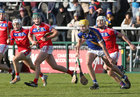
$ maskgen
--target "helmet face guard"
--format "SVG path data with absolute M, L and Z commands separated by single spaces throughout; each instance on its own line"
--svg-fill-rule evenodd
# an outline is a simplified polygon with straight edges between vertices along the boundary
M 13 24 L 17 23 L 21 25 L 22 23 L 20 19 L 13 19 L 12 24 Z
M 19 31 L 21 29 L 22 25 L 22 23 L 20 19 L 14 19 L 12 22 L 12 23 L 14 30 Z
M 106 17 L 104 16 L 98 16 L 96 20 L 96 21 L 101 20 L 103 20 L 103 22 L 106 22 Z

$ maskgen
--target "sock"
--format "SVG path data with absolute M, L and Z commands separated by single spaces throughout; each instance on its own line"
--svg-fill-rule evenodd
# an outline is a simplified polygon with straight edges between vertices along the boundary
M 122 80 L 120 83 L 121 86 L 125 86 L 125 84 Z
M 16 78 L 19 78 L 19 73 L 16 73 Z
M 34 78 L 34 83 L 37 84 L 38 80 L 37 78 Z
M 11 67 L 8 71 L 10 74 L 12 71 Z
M 122 75 L 124 76 L 121 78 L 125 79 L 126 77 L 126 75 Z
M 94 82 L 92 83 L 97 83 L 98 84 L 96 79 L 92 81 Z
M 43 73 L 40 73 L 40 76 L 43 81 L 44 76 L 43 78 Z
M 73 75 L 73 71 L 68 70 L 67 73 L 71 75 L 72 76 Z

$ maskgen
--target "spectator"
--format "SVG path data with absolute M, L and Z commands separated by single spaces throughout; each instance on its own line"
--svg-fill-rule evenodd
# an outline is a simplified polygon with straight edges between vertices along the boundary
M 89 8 L 89 12 L 86 17 L 86 18 L 89 22 L 89 26 L 94 26 L 96 23 L 96 19 L 94 19 L 98 17 L 93 13 L 95 13 L 94 8 L 91 4 Z
M 125 15 L 130 6 L 129 5 L 128 1 L 126 0 L 117 0 L 117 7 L 115 15 L 115 26 L 120 26 L 122 22 L 125 17 Z
M 132 23 L 132 27 L 136 27 L 136 28 L 140 27 L 140 12 L 139 10 L 136 14 L 136 19 L 133 19 Z M 140 31 L 138 30 L 136 30 L 134 34 L 136 36 L 135 40 L 136 39 L 135 41 L 138 41 L 140 36 Z
M 121 27 L 130 27 L 132 24 L 132 17 L 130 13 L 126 13 L 125 17 L 121 25 Z
M 68 13 L 69 12 L 71 19 L 74 19 L 73 15 L 74 15 L 75 10 L 76 12 L 76 8 L 73 3 L 69 2 L 69 7 L 67 9 Z
M 24 7 L 26 9 L 29 16 L 31 18 L 32 15 L 31 6 L 30 2 L 22 2 L 22 7 Z
M 74 13 L 74 19 L 72 19 L 70 23 L 69 22 L 67 26 L 70 27 L 78 27 L 79 23 L 78 14 L 76 13 Z M 78 42 L 78 38 L 77 34 L 79 33 L 78 29 L 73 29 L 71 33 L 71 36 L 72 42 Z M 74 46 L 74 44 L 71 45 Z
M 114 25 L 114 17 L 110 9 L 107 9 L 106 16 L 106 25 L 110 28 L 112 28 Z
M 70 21 L 70 17 L 68 12 L 66 11 L 68 10 L 65 10 L 63 5 L 60 5 L 59 8 L 59 10 L 56 16 L 57 26 L 67 26 L 67 25 Z M 67 36 L 66 30 L 59 30 L 60 34 L 59 32 L 59 40 L 62 41 L 66 41 L 67 40 L 66 36 Z
M 95 11 L 96 10 L 99 8 L 101 8 L 101 3 L 96 0 L 91 0 L 90 6 L 93 6 Z
M 132 17 L 130 13 L 126 13 L 125 17 L 122 23 L 121 22 L 121 26 L 122 28 L 125 27 L 130 27 L 132 24 Z M 127 30 L 123 30 L 123 28 L 122 31 L 126 33 L 123 34 L 127 35 L 127 36 L 131 42 L 132 41 L 133 41 L 135 37 L 132 35 L 134 35 L 134 31 Z
M 34 7 L 38 8 L 38 6 L 39 2 L 30 2 L 31 8 L 35 8 Z
M 138 0 L 130 0 L 133 1 L 132 4 L 132 12 L 133 18 L 136 18 L 136 14 L 138 10 L 139 11 L 140 6 L 140 2 L 135 2 Z
M 48 2 L 48 12 L 49 16 L 52 20 L 52 24 L 55 25 L 56 25 L 56 15 L 55 2 Z
M 79 3 L 78 0 L 73 0 L 73 3 L 76 8 L 76 14 L 77 12 L 79 17 L 77 18 L 81 19 L 84 19 L 85 18 L 83 9 Z
M 19 10 L 19 14 L 20 13 L 18 17 L 16 18 L 19 18 L 21 21 L 23 26 L 30 26 L 31 24 L 31 18 L 29 17 L 25 8 L 21 7 Z
M 89 3 L 85 2 L 82 2 L 81 5 L 83 9 L 84 13 L 85 18 L 87 14 L 88 14 L 89 10 Z

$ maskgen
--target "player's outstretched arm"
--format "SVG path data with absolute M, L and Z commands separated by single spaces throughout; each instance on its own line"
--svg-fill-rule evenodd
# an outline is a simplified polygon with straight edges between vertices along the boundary
M 134 46 L 127 37 L 123 34 L 118 32 L 118 37 L 122 38 L 125 42 L 127 42 L 130 47 L 132 50 L 136 50 L 135 44 Z

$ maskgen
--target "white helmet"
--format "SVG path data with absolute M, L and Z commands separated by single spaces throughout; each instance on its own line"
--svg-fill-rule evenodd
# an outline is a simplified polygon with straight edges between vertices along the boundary
M 21 26 L 22 23 L 20 19 L 13 19 L 12 24 L 17 23 L 19 23 Z
M 106 17 L 104 16 L 98 16 L 96 20 L 96 21 L 100 20 L 104 20 L 102 21 L 106 22 Z

